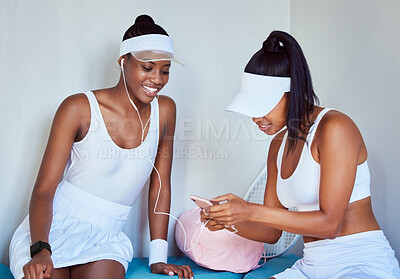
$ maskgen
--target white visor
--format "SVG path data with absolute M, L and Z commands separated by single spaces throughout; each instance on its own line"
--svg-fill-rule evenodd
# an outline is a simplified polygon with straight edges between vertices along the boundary
M 284 77 L 266 76 L 247 73 L 245 72 L 242 77 L 241 89 L 226 109 L 226 110 L 243 114 L 247 116 L 254 117 L 256 118 L 266 116 L 279 102 L 282 98 L 285 92 L 290 92 L 290 77 Z
M 138 60 L 142 62 L 146 62 L 166 60 L 173 61 L 183 65 L 183 64 L 174 57 L 174 51 L 172 39 L 169 36 L 157 34 L 150 34 L 130 38 L 121 42 L 120 51 L 120 56 L 130 53 Z

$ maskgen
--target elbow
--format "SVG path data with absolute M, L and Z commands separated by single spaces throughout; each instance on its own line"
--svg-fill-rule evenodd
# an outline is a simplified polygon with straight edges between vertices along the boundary
M 263 242 L 270 244 L 274 244 L 278 242 L 282 234 L 282 231 L 280 230 L 275 230 L 274 232 L 269 235 L 268 239 Z
M 332 220 L 327 220 L 325 224 L 322 226 L 321 226 L 323 229 L 320 236 L 321 237 L 328 239 L 334 239 L 339 236 L 341 229 L 341 222 L 336 221 Z
M 340 230 L 329 230 L 331 231 L 327 231 L 324 236 L 324 238 L 329 239 L 334 239 L 339 236 Z
M 53 199 L 55 192 L 56 191 L 51 191 L 47 189 L 36 188 L 36 187 L 32 190 L 31 200 L 35 199 L 42 200 L 49 200 Z
M 30 201 L 30 207 L 31 209 L 32 205 L 45 204 L 50 204 L 52 203 L 54 198 L 55 192 L 51 191 L 52 190 L 34 188 L 34 189 L 32 192 L 31 198 Z

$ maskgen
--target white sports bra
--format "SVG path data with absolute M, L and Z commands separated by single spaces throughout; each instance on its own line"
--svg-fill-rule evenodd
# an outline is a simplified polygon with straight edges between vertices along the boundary
M 314 136 L 320 121 L 326 113 L 333 109 L 325 108 L 318 116 L 314 123 L 311 127 L 305 143 L 297 166 L 292 175 L 286 179 L 282 179 L 281 170 L 283 154 L 285 148 L 288 132 L 286 131 L 277 155 L 277 195 L 281 204 L 287 208 L 291 208 L 296 207 L 300 211 L 312 211 L 319 210 L 320 165 L 313 159 L 311 152 L 311 147 Z M 367 160 L 365 162 L 357 166 L 356 177 L 351 197 L 349 203 L 365 198 L 370 196 L 370 175 Z
M 153 167 L 149 159 L 154 163 L 158 148 L 159 132 L 159 109 L 157 97 L 151 103 L 151 114 L 149 130 L 145 139 L 141 145 L 132 149 L 124 149 L 115 144 L 108 132 L 95 95 L 91 91 L 85 93 L 89 101 L 91 117 L 89 130 L 86 135 L 81 141 L 73 143 L 69 160 L 64 173 L 64 179 L 75 186 L 92 194 L 101 198 L 124 205 L 132 206 L 138 197 L 145 183 L 151 174 Z

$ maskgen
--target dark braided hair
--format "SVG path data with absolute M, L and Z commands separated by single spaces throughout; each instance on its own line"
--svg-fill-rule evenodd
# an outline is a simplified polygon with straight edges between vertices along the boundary
M 273 31 L 263 43 L 261 50 L 255 53 L 248 63 L 245 68 L 245 72 L 254 74 L 270 76 L 287 77 L 291 77 L 291 85 L 289 97 L 289 105 L 286 119 L 288 134 L 288 154 L 295 150 L 298 140 L 306 140 L 302 135 L 307 134 L 306 128 L 311 125 L 310 115 L 313 110 L 315 105 L 319 104 L 318 98 L 314 92 L 311 79 L 311 75 L 305 58 L 300 46 L 296 40 L 290 34 L 280 31 Z
M 136 18 L 135 22 L 132 26 L 128 28 L 123 37 L 123 41 L 129 39 L 133 37 L 150 34 L 159 34 L 168 36 L 168 33 L 160 26 L 156 24 L 155 23 L 153 19 L 148 15 L 141 15 Z

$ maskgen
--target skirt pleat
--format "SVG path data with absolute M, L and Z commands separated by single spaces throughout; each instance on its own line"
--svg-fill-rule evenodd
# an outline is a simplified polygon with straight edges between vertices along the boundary
M 58 187 L 54 198 L 53 207 L 53 218 L 49 236 L 49 241 L 53 252 L 51 257 L 53 262 L 54 268 L 59 268 L 92 262 L 105 259 L 118 261 L 123 265 L 126 271 L 133 256 L 133 250 L 131 242 L 127 236 L 122 232 L 123 227 L 127 220 L 130 211 L 132 207 L 108 201 L 93 195 L 63 180 Z M 31 244 L 30 230 L 29 225 L 29 214 L 15 232 L 10 245 L 10 268 L 15 278 L 23 278 L 23 273 L 22 269 L 25 264 L 31 260 L 29 248 Z

